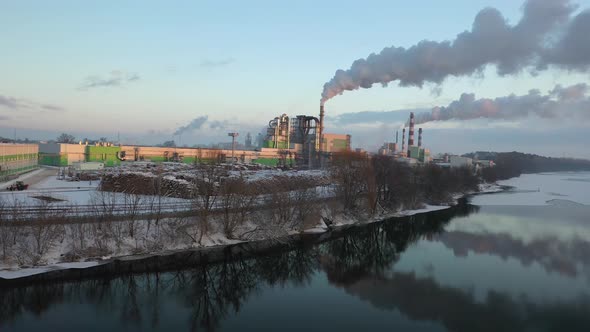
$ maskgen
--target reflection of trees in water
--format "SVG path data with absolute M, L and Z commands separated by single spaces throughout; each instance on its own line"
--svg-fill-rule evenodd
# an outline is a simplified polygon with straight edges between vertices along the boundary
M 477 211 L 478 207 L 465 204 L 461 204 L 449 209 L 426 214 L 420 214 L 403 218 L 396 218 L 384 223 L 372 224 L 357 228 L 353 231 L 345 234 L 342 237 L 319 246 L 321 254 L 321 261 L 330 281 L 339 284 L 349 284 L 368 276 L 379 277 L 397 261 L 401 253 L 406 250 L 409 245 L 423 238 L 442 233 L 446 224 L 455 216 L 464 216 Z
M 311 248 L 301 248 L 245 260 L 240 260 L 200 266 L 190 269 L 167 273 L 131 274 L 120 277 L 71 282 L 42 284 L 13 288 L 0 288 L 0 327 L 16 319 L 26 311 L 39 317 L 56 303 L 88 303 L 94 305 L 97 311 L 117 313 L 122 323 L 136 325 L 147 324 L 155 328 L 160 325 L 161 306 L 165 298 L 174 297 L 181 306 L 189 310 L 188 324 L 193 331 L 201 327 L 212 330 L 218 327 L 220 321 L 231 312 L 238 312 L 245 301 L 264 284 L 282 286 L 289 284 L 304 286 L 309 284 L 314 273 L 322 266 L 326 268 L 331 279 L 344 281 L 348 279 L 357 280 L 368 274 L 378 274 L 396 261 L 409 242 L 414 241 L 427 234 L 441 231 L 443 226 L 452 217 L 452 213 L 436 213 L 399 219 L 384 223 L 359 227 L 337 239 Z M 454 208 L 449 210 L 461 213 L 461 208 Z
M 41 284 L 15 288 L 0 288 L 0 329 L 16 319 L 25 312 L 40 316 L 57 303 L 90 303 L 99 311 L 109 312 L 120 319 L 122 325 L 138 325 L 147 324 L 154 328 L 160 325 L 162 306 L 166 299 L 175 298 L 180 305 L 188 310 L 187 323 L 192 332 L 201 329 L 214 330 L 218 327 L 221 320 L 231 312 L 237 313 L 245 301 L 264 284 L 285 286 L 288 282 L 299 286 L 309 284 L 312 275 L 318 268 L 317 260 L 313 250 L 296 249 L 288 252 L 253 259 L 233 261 L 201 266 L 190 269 L 167 273 L 131 274 L 116 278 L 91 280 L 76 282 Z
M 477 302 L 473 295 L 460 289 L 440 285 L 432 278 L 417 278 L 414 273 L 396 272 L 387 277 L 376 279 L 364 279 L 352 284 L 343 286 L 347 292 L 369 302 L 376 307 L 389 310 L 397 310 L 413 320 L 441 322 L 448 330 L 460 332 L 481 331 L 587 331 L 590 327 L 590 297 L 581 297 L 573 303 L 534 304 L 525 298 L 513 298 L 509 295 L 491 291 L 487 295 L 485 301 Z

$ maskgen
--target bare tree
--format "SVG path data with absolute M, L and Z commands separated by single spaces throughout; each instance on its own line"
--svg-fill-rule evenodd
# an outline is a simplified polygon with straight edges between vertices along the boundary
M 2 259 L 5 260 L 8 258 L 9 250 L 12 246 L 12 241 L 11 243 L 12 236 L 12 232 L 14 231 L 13 227 L 10 227 L 10 218 L 9 209 L 4 199 L 0 198 L 0 246 L 2 249 Z
M 130 188 L 123 193 L 123 204 L 125 211 L 125 221 L 127 228 L 127 233 L 130 238 L 135 238 L 136 234 L 136 227 L 137 219 L 141 213 L 141 209 L 143 205 L 143 198 L 141 195 L 135 194 L 133 188 Z
M 192 182 L 192 200 L 193 210 L 196 216 L 196 227 L 184 227 L 186 235 L 190 237 L 194 243 L 201 245 L 204 235 L 210 232 L 211 215 L 216 206 L 217 201 L 219 197 L 222 179 L 227 178 L 227 171 L 220 167 L 215 163 L 201 165 L 197 170 Z
M 27 263 L 35 265 L 41 260 L 43 256 L 51 247 L 58 236 L 60 227 L 56 222 L 57 221 L 64 218 L 64 211 L 60 209 L 50 209 L 48 201 L 41 201 L 36 207 L 36 211 L 35 220 L 27 223 L 26 229 L 30 236 L 31 241 L 24 241 L 20 243 L 22 252 L 27 259 Z
M 56 139 L 57 142 L 60 143 L 75 143 L 76 139 L 74 136 L 66 133 L 61 133 Z
M 319 209 L 317 200 L 318 198 L 318 194 L 315 180 L 313 179 L 302 177 L 294 177 L 290 180 L 295 182 L 295 187 L 300 189 L 296 189 L 291 193 L 293 196 L 294 212 L 294 217 L 291 224 L 291 228 L 302 232 L 306 227 L 306 223 L 315 216 L 319 216 Z
M 368 156 L 366 154 L 349 151 L 334 154 L 333 164 L 330 170 L 331 177 L 335 184 L 335 190 L 336 196 L 340 198 L 346 211 L 352 211 L 358 208 L 362 197 L 366 192 L 367 178 L 366 180 L 367 173 L 366 169 L 369 162 Z

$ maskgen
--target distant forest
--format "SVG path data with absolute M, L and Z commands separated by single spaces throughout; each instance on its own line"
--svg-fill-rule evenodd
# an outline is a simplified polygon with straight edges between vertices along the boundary
M 469 153 L 462 156 L 484 160 L 494 160 L 496 167 L 482 170 L 482 177 L 487 181 L 495 181 L 519 176 L 524 173 L 552 172 L 557 171 L 590 171 L 590 160 L 567 158 L 555 158 L 517 152 L 483 152 L 479 151 L 477 152 Z

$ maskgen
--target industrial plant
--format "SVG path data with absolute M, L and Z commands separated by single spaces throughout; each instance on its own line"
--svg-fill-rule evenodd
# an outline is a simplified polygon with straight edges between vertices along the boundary
M 394 157 L 398 160 L 409 164 L 428 163 L 432 161 L 430 150 L 423 147 L 422 139 L 423 131 L 422 127 L 418 129 L 418 138 L 417 145 L 415 145 L 414 135 L 415 131 L 415 120 L 414 113 L 411 111 L 408 123 L 409 124 L 407 146 L 406 145 L 406 128 L 402 128 L 402 141 L 401 149 L 398 151 L 399 145 L 399 131 L 396 131 L 395 142 L 385 142 L 378 152 L 381 155 L 389 155 Z
M 319 117 L 304 115 L 291 116 L 283 114 L 271 119 L 256 149 L 252 143 L 252 136 L 248 133 L 246 137 L 246 144 L 236 147 L 237 132 L 228 133 L 233 141 L 221 148 L 145 146 L 139 145 L 124 145 L 102 142 L 91 144 L 87 142 L 67 143 L 48 142 L 36 144 L 0 144 L 0 177 L 5 180 L 35 168 L 39 165 L 80 168 L 82 163 L 92 163 L 106 167 L 118 166 L 127 162 L 174 162 L 193 164 L 216 162 L 225 162 L 305 169 L 314 169 L 329 166 L 332 156 L 336 153 L 351 150 L 351 134 L 326 133 L 324 129 L 324 105 L 320 109 Z M 423 146 L 423 128 L 418 128 L 417 143 L 415 139 L 415 115 L 411 112 L 409 118 L 401 133 L 401 143 L 399 139 L 400 133 L 395 131 L 395 142 L 385 142 L 378 151 L 379 155 L 390 156 L 401 162 L 412 165 L 434 162 L 443 167 L 469 166 L 475 164 L 470 160 L 457 156 L 449 156 L 445 159 L 433 159 L 429 150 Z

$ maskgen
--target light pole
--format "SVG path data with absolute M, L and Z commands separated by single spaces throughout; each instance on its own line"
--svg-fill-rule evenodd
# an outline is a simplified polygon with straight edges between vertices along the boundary
M 227 133 L 229 134 L 227 135 L 232 137 L 232 165 L 233 165 L 235 161 L 234 156 L 235 143 L 235 139 L 238 135 L 239 137 L 239 133 L 233 132 L 231 133 Z

